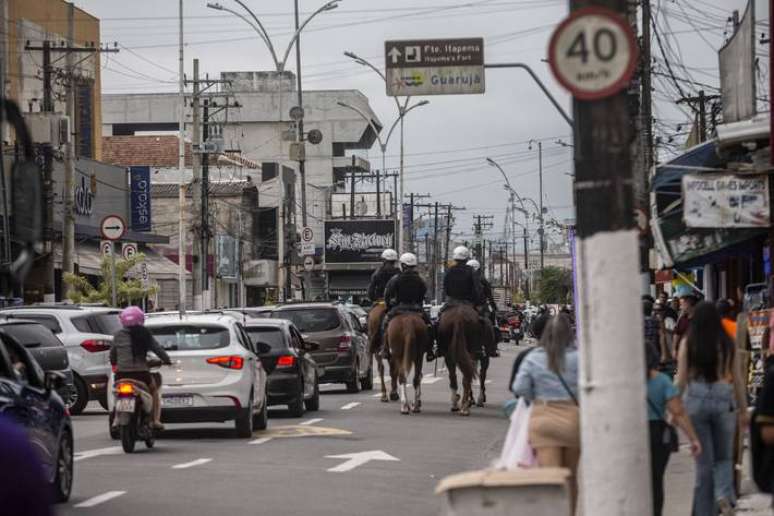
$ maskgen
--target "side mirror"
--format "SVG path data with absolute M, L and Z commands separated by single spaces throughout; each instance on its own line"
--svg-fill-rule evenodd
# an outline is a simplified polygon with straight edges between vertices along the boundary
M 257 351 L 259 355 L 264 355 L 270 353 L 272 349 L 270 345 L 268 343 L 262 342 L 257 342 L 255 345 Z
M 320 345 L 318 342 L 309 340 L 304 340 L 303 342 L 303 346 L 304 350 L 309 351 L 317 351 L 320 349 Z
M 64 374 L 58 371 L 46 371 L 44 374 L 44 386 L 47 391 L 56 390 L 60 389 L 64 384 L 65 378 Z

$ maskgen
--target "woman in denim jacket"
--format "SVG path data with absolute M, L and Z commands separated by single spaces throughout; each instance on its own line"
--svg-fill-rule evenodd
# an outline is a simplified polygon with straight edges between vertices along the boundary
M 692 516 L 733 515 L 736 502 L 733 459 L 734 441 L 738 423 L 746 427 L 746 396 L 741 378 L 735 346 L 723 329 L 718 311 L 712 303 L 702 302 L 697 305 L 686 336 L 680 346 L 678 357 L 678 369 L 675 381 L 683 396 L 684 405 L 699 438 L 703 453 L 696 458 L 696 473 Z

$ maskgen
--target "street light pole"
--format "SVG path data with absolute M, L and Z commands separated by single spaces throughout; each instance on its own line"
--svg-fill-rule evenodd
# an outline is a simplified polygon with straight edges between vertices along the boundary
M 529 143 L 529 149 L 532 150 L 532 143 L 537 143 L 538 149 L 539 173 L 539 221 L 540 227 L 539 231 L 540 243 L 540 270 L 542 275 L 544 267 L 544 258 L 545 236 L 543 208 L 543 177 L 542 154 L 542 141 L 530 140 Z

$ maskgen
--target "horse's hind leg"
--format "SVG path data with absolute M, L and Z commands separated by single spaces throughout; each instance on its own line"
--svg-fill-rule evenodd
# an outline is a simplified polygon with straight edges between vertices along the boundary
M 377 354 L 377 366 L 381 384 L 381 402 L 388 402 L 389 400 L 387 394 L 387 392 L 384 375 L 385 373 L 384 362 L 381 356 L 381 354 Z
M 472 378 L 463 375 L 463 391 L 462 402 L 460 411 L 460 415 L 465 416 L 469 416 L 472 397 Z
M 422 374 L 421 370 L 422 362 L 422 358 L 421 354 L 416 362 L 415 360 L 414 371 L 413 385 L 414 389 L 414 403 L 412 409 L 413 413 L 417 413 L 421 412 L 421 388 Z
M 458 383 L 455 364 L 450 363 L 447 359 L 446 363 L 449 376 L 449 382 L 451 398 L 451 411 L 456 412 L 460 410 L 459 407 L 460 397 L 458 393 Z
M 486 402 L 486 388 L 485 386 L 487 373 L 489 365 L 489 360 L 490 360 L 488 356 L 484 356 L 481 361 L 480 369 L 479 373 L 480 383 L 480 391 L 478 399 L 476 403 L 477 407 L 484 407 Z
M 398 374 L 398 392 L 400 397 L 401 409 L 401 414 L 410 414 L 410 406 L 407 395 L 407 381 L 405 372 L 402 369 Z

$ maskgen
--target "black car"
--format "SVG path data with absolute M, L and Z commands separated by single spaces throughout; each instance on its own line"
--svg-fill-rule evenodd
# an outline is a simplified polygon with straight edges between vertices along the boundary
M 0 414 L 14 420 L 24 427 L 33 446 L 38 452 L 43 465 L 45 477 L 51 484 L 55 501 L 62 502 L 68 500 L 71 492 L 73 479 L 73 431 L 70 416 L 62 400 L 55 390 L 60 387 L 63 379 L 61 373 L 54 371 L 44 372 L 26 348 L 6 333 L 0 332 Z
M 305 410 L 314 411 L 319 410 L 319 377 L 316 364 L 309 352 L 315 350 L 320 346 L 316 343 L 305 341 L 294 325 L 288 321 L 273 319 L 248 319 L 245 324 L 245 329 L 254 344 L 265 343 L 271 347 L 271 351 L 261 355 L 261 362 L 269 373 L 267 387 L 269 405 L 287 405 L 292 416 L 301 417 Z
M 68 354 L 64 345 L 48 328 L 34 321 L 27 321 L 15 319 L 0 321 L 0 332 L 11 337 L 26 348 L 45 372 L 56 371 L 60 372 L 64 378 L 62 387 L 57 390 L 67 406 L 74 398 L 75 390 L 73 380 L 73 374 L 69 364 Z

